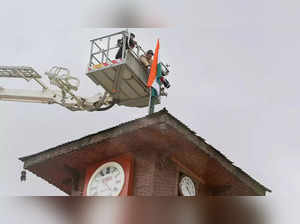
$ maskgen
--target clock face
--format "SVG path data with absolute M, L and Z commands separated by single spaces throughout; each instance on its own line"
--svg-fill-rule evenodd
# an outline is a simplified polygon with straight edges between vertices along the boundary
M 118 196 L 122 190 L 125 180 L 125 176 L 124 171 L 121 165 L 116 162 L 109 162 L 100 166 L 94 173 L 90 179 L 87 188 L 87 196 Z
M 183 176 L 183 177 L 180 182 L 179 184 L 180 190 L 183 196 L 195 196 L 196 194 L 195 185 L 191 178 L 187 176 Z

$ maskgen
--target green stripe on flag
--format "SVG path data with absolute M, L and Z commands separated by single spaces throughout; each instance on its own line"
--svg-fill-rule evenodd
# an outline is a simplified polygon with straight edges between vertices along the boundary
M 158 93 L 156 89 L 152 87 L 151 88 L 151 93 L 152 95 L 151 96 L 157 97 L 158 95 Z
M 160 80 L 160 78 L 162 75 L 161 69 L 161 65 L 159 62 L 157 65 L 157 70 L 156 79 L 153 85 L 152 92 L 152 96 L 158 96 L 159 91 L 160 87 L 162 84 Z
M 160 80 L 160 78 L 162 75 L 161 63 L 158 63 L 157 68 L 156 80 L 159 84 L 160 86 L 162 84 Z

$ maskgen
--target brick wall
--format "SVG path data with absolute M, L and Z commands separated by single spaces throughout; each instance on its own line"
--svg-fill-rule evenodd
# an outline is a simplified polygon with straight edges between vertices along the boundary
M 139 196 L 176 196 L 178 191 L 177 185 L 178 177 L 178 173 L 175 165 L 171 161 L 167 160 L 163 160 L 157 153 L 153 152 L 145 151 L 134 153 L 135 162 L 134 169 L 134 195 Z
M 133 153 L 134 157 L 134 170 L 133 191 L 133 195 L 138 196 L 152 196 L 153 192 L 153 180 L 155 169 L 155 161 L 156 157 L 154 153 L 152 153 L 144 151 L 140 151 Z
M 155 168 L 153 184 L 154 189 L 153 190 L 153 195 L 156 196 L 177 196 L 178 194 L 178 174 L 177 169 L 174 163 L 169 160 L 162 160 L 158 155 L 156 158 L 155 164 Z

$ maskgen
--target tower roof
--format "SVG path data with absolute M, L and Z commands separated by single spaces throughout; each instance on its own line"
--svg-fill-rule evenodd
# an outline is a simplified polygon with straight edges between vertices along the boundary
M 226 191 L 228 195 L 263 195 L 270 190 L 258 182 L 241 169 L 236 166 L 219 151 L 212 146 L 206 143 L 206 141 L 173 116 L 165 109 L 151 115 L 124 123 L 112 128 L 107 129 L 84 137 L 46 150 L 35 154 L 19 158 L 24 164 L 24 168 L 34 173 L 60 189 L 66 193 L 71 195 L 71 186 L 66 180 L 70 179 L 73 170 L 83 170 L 86 166 L 95 162 L 137 150 L 156 150 L 162 158 L 172 159 L 179 167 L 183 164 L 191 170 L 209 186 L 218 190 L 222 187 L 230 186 L 230 189 Z

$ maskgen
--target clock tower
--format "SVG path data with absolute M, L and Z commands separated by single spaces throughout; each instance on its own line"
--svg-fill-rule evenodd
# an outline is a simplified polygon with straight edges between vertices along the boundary
M 24 168 L 42 178 L 71 196 L 199 196 L 206 195 L 255 196 L 264 195 L 270 190 L 255 180 L 246 173 L 236 166 L 221 153 L 198 136 L 184 124 L 163 109 L 159 112 L 120 125 L 46 150 L 33 155 L 20 158 L 24 163 Z

